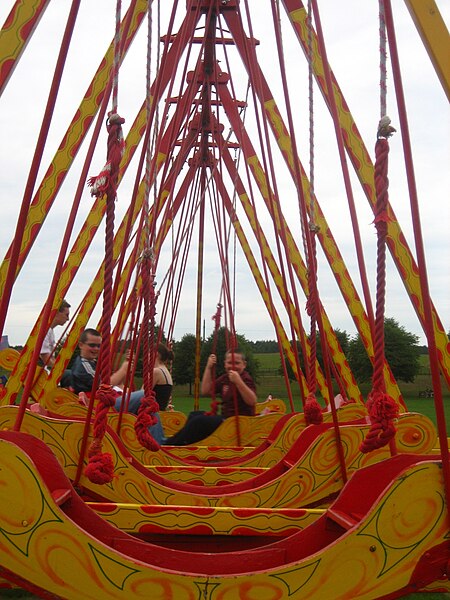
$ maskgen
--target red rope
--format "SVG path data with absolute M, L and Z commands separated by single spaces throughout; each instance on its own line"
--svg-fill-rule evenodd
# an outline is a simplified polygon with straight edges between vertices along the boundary
M 160 449 L 160 445 L 156 441 L 148 430 L 149 427 L 156 424 L 157 420 L 154 415 L 158 412 L 159 407 L 155 399 L 155 394 L 153 390 L 151 390 L 150 394 L 143 397 L 138 412 L 134 428 L 138 439 L 141 445 L 147 449 L 154 452 Z
M 316 371 L 317 349 L 316 330 L 318 301 L 316 281 L 312 278 L 316 278 L 316 244 L 315 231 L 310 223 L 310 235 L 312 255 L 308 258 L 315 264 L 308 269 L 308 284 L 309 292 L 306 309 L 311 321 L 310 336 L 310 352 L 307 371 L 308 383 L 308 396 L 305 401 L 304 410 L 304 416 L 307 424 L 319 424 L 323 422 L 323 418 L 322 409 L 315 396 L 317 385 Z
M 216 373 L 215 364 L 212 368 L 211 379 L 211 405 L 210 410 L 204 414 L 211 415 L 216 415 L 219 407 L 220 403 L 216 398 L 215 391 L 215 387 Z M 220 327 L 221 317 L 221 313 L 222 305 L 219 303 L 217 306 L 217 311 L 212 318 L 214 322 L 214 328 L 212 350 L 212 354 L 216 354 L 217 350 L 218 332 Z
M 113 288 L 112 283 L 113 275 L 114 213 L 114 204 L 116 199 L 120 165 L 124 150 L 124 141 L 122 129 L 122 124 L 126 121 L 117 114 L 117 95 L 113 100 L 113 110 L 108 114 L 107 127 L 108 134 L 107 153 L 107 162 L 101 173 L 97 177 L 93 177 L 88 180 L 92 196 L 101 197 L 106 194 L 105 254 L 103 309 L 101 329 L 103 343 L 100 356 L 101 384 L 96 393 L 97 406 L 94 424 L 94 439 L 89 451 L 89 461 L 85 471 L 86 475 L 92 482 L 102 484 L 112 481 L 113 473 L 113 462 L 110 454 L 101 452 L 102 443 L 106 429 L 108 409 L 115 404 L 116 394 L 110 384 L 111 376 L 111 320 L 113 309 Z M 117 87 L 118 58 L 120 49 L 118 34 L 118 26 L 116 22 L 115 56 L 114 67 L 114 87 Z M 116 11 L 116 21 L 120 19 L 120 1 L 118 0 Z
M 142 264 L 142 281 L 144 300 L 144 311 L 142 328 L 143 330 L 143 362 L 144 396 L 139 407 L 134 428 L 138 439 L 142 446 L 151 451 L 157 451 L 160 447 L 149 431 L 149 427 L 156 424 L 157 420 L 155 416 L 159 409 L 153 389 L 154 340 L 154 324 L 156 312 L 156 302 L 151 269 L 152 259 L 149 251 L 147 250 L 144 256 Z
M 84 473 L 92 483 L 103 484 L 111 482 L 113 478 L 114 466 L 111 454 L 107 453 L 102 453 L 102 443 L 107 425 L 107 415 L 110 407 L 114 405 L 116 397 L 114 391 L 109 384 L 101 384 L 98 389 L 96 395 L 98 402 L 96 410 L 94 425 L 94 438 L 89 451 L 89 461 Z
M 91 195 L 98 197 L 102 196 L 110 191 L 114 188 L 114 199 L 116 190 L 120 164 L 124 149 L 124 140 L 121 126 L 126 121 L 116 113 L 109 112 L 108 115 L 107 125 L 108 137 L 107 161 L 103 169 L 98 176 L 92 177 L 88 180 L 88 184 L 91 188 Z
M 388 197 L 388 164 L 389 144 L 387 139 L 379 137 L 376 143 L 375 151 L 376 155 L 375 168 L 375 186 L 377 198 L 376 215 L 374 222 L 377 232 L 377 296 L 374 343 L 374 366 L 372 382 L 372 390 L 369 395 L 367 406 L 371 423 L 371 427 L 360 447 L 361 452 L 366 453 L 383 446 L 393 440 L 396 432 L 394 422 L 398 415 L 398 407 L 395 401 L 386 392 L 384 377 L 384 365 L 385 361 L 384 344 L 384 321 L 386 277 L 386 241 L 389 217 L 387 213 Z M 385 133 L 379 129 L 379 134 L 388 136 L 393 132 Z

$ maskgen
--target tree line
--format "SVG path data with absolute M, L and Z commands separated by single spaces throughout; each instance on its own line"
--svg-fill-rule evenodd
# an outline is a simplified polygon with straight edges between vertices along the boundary
M 396 379 L 406 382 L 413 382 L 420 369 L 420 355 L 424 353 L 424 347 L 419 345 L 419 337 L 409 332 L 393 318 L 386 318 L 384 331 L 385 339 L 385 356 Z M 336 336 L 358 383 L 371 381 L 373 368 L 362 341 L 359 335 L 352 337 L 344 330 L 335 329 Z M 196 339 L 194 334 L 185 334 L 179 342 L 174 342 L 173 347 L 175 357 L 173 362 L 172 373 L 175 383 L 192 385 L 195 377 L 195 367 Z M 246 339 L 244 335 L 237 335 L 237 343 L 240 349 L 246 354 L 248 370 L 254 378 L 258 379 L 259 364 L 254 354 L 279 353 L 279 348 L 276 340 L 269 340 L 251 341 Z M 223 327 L 201 343 L 200 373 L 202 373 L 208 356 L 215 347 L 218 358 L 218 375 L 222 372 L 223 359 L 226 349 L 229 345 L 230 333 Z M 319 337 L 317 333 L 317 358 L 319 363 L 323 368 L 323 355 Z M 297 346 L 301 368 L 305 370 L 300 344 L 297 340 Z M 286 360 L 288 374 L 289 378 L 294 379 L 293 371 Z
M 420 369 L 420 355 L 428 353 L 426 346 L 420 346 L 418 336 L 409 332 L 393 318 L 386 318 L 384 331 L 385 339 L 385 356 L 396 379 L 406 382 L 413 382 Z M 231 346 L 237 347 L 246 354 L 247 368 L 254 379 L 258 380 L 260 368 L 256 355 L 279 353 L 279 347 L 276 340 L 261 340 L 255 341 L 247 340 L 244 334 L 237 334 L 233 344 L 231 340 L 231 333 L 223 327 L 200 343 L 200 377 L 203 372 L 209 354 L 214 351 L 218 355 L 217 375 L 222 374 L 225 351 Z M 195 334 L 187 333 L 178 341 L 173 341 L 172 348 L 175 356 L 172 367 L 172 376 L 176 384 L 189 384 L 190 392 L 195 379 L 196 350 L 197 346 Z M 372 365 L 360 336 L 350 336 L 345 330 L 335 329 L 335 334 L 358 383 L 370 382 L 372 375 Z M 317 334 L 317 358 L 319 363 L 323 368 L 323 357 L 319 334 Z M 136 376 L 142 376 L 142 351 L 140 351 L 137 363 Z M 304 363 L 299 341 L 296 341 L 301 369 L 304 371 Z M 286 361 L 288 376 L 294 380 L 293 371 L 288 361 Z M 118 345 L 126 345 L 126 340 L 121 340 Z M 22 346 L 12 346 L 20 351 Z M 76 348 L 72 361 L 78 352 Z M 278 373 L 282 375 L 281 366 Z M 159 333 L 156 328 L 155 337 Z

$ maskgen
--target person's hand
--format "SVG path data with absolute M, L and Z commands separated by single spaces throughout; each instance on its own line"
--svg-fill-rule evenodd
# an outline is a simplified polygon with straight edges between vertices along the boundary
M 238 384 L 241 379 L 241 377 L 239 373 L 237 371 L 233 370 L 229 370 L 228 372 L 228 376 L 231 383 L 236 384 L 234 385 Z
M 214 368 L 213 367 L 217 362 L 217 358 L 215 354 L 210 354 L 208 358 L 207 365 L 208 368 L 210 369 Z
M 127 366 L 130 362 L 132 367 L 134 366 L 134 362 L 135 356 L 136 355 L 132 354 L 131 349 L 128 349 L 126 352 L 125 357 L 125 361 L 123 361 L 127 363 Z

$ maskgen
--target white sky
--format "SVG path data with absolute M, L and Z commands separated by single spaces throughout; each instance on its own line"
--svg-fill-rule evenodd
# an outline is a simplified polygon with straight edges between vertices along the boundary
M 396 0 L 393 6 L 413 151 L 431 295 L 447 332 L 450 328 L 450 296 L 449 121 L 448 102 L 403 1 Z M 0 187 L 1 217 L 0 254 L 1 258 L 11 243 L 42 118 L 60 43 L 70 5 L 68 0 L 51 2 L 1 98 Z M 347 0 L 341 4 L 332 0 L 319 2 L 329 61 L 372 158 L 379 113 L 378 34 L 378 1 Z M 44 303 L 86 150 L 85 143 L 14 287 L 5 331 L 12 345 L 24 343 Z M 38 180 L 39 184 L 92 77 L 114 32 L 114 0 L 83 1 L 81 7 Z M 315 130 L 315 193 L 359 292 L 360 286 L 352 233 L 332 123 L 316 87 L 314 112 Z M 283 20 L 283 38 L 300 158 L 307 169 L 309 152 L 308 129 L 307 67 L 301 51 L 293 37 L 289 24 Z M 250 339 L 275 339 L 275 334 L 245 261 L 238 251 L 237 256 L 235 317 L 237 330 Z M 119 113 L 127 119 L 123 130 L 127 134 L 145 95 L 146 27 L 145 21 L 119 75 Z M 270 3 L 266 0 L 249 0 L 255 37 L 262 41 L 257 51 L 265 74 L 283 113 L 283 97 L 280 91 L 278 62 L 273 48 Z M 390 139 L 389 198 L 413 253 L 414 245 L 400 133 Z M 416 333 L 424 343 L 421 328 L 393 262 L 388 258 L 386 316 L 396 318 L 407 330 Z M 319 294 L 333 325 L 354 334 L 355 326 L 319 250 Z M 207 336 L 212 328 L 211 318 L 219 301 L 220 275 L 211 222 L 207 220 L 204 307 Z M 375 237 L 372 212 L 353 174 L 353 190 L 359 218 L 372 297 L 375 303 Z M 195 252 L 187 268 L 187 281 L 176 324 L 175 339 L 195 330 Z M 277 184 L 285 217 L 302 248 L 297 201 L 283 164 L 276 158 Z M 102 231 L 66 297 L 76 308 L 98 267 L 103 251 Z M 236 52 L 229 46 L 233 78 L 239 99 L 245 99 L 247 79 Z M 121 221 L 134 181 L 130 173 L 119 190 L 116 224 Z M 106 153 L 106 130 L 103 133 L 89 173 L 97 174 L 104 164 Z M 391 72 L 388 65 L 388 113 L 399 130 Z M 86 187 L 76 225 L 77 232 L 93 202 Z M 4 22 L 14 2 L 5 0 L 0 5 L 0 23 Z M 169 247 L 157 272 L 157 282 L 163 282 Z M 437 3 L 448 25 L 450 18 L 450 3 Z M 270 238 L 268 219 L 263 210 L 258 214 Z M 90 323 L 95 326 L 99 313 L 98 308 Z M 183 12 L 186 2 L 179 0 L 179 12 Z M 250 131 L 252 117 L 248 114 L 246 124 Z M 224 59 L 220 68 L 227 70 Z M 124 13 L 129 2 L 123 2 Z

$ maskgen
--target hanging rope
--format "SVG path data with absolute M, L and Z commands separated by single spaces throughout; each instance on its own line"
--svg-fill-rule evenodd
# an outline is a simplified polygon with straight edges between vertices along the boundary
M 150 237 L 154 238 L 154 227 L 151 236 L 147 218 L 145 222 L 144 234 L 146 240 L 142 263 L 142 282 L 144 309 L 142 328 L 143 344 L 143 378 L 144 396 L 139 407 L 136 421 L 134 426 L 137 437 L 142 446 L 151 451 L 157 451 L 160 447 L 148 429 L 157 423 L 155 415 L 159 409 L 153 388 L 153 374 L 155 341 L 154 337 L 156 308 L 156 299 L 154 285 L 154 259 L 151 244 Z M 150 3 L 148 15 L 147 48 L 147 89 L 146 102 L 147 126 L 150 127 L 151 107 L 151 74 L 152 52 L 152 27 L 153 19 L 152 6 Z M 151 141 L 149 140 L 146 155 L 145 188 L 145 196 L 143 210 L 145 214 L 149 215 L 149 200 L 151 184 Z M 156 213 L 157 199 L 155 186 L 154 212 L 153 223 L 156 226 Z M 158 122 L 155 127 L 158 129 Z
M 153 277 L 151 272 L 152 260 L 151 252 L 145 251 L 142 264 L 142 273 L 144 300 L 144 311 L 142 327 L 143 331 L 142 335 L 143 361 L 144 396 L 139 407 L 136 421 L 134 426 L 137 437 L 142 446 L 151 451 L 157 451 L 160 447 L 149 431 L 149 427 L 157 423 L 157 419 L 155 416 L 159 409 L 153 388 L 154 341 L 154 324 L 156 312 L 156 300 L 153 282 Z
M 308 30 L 308 77 L 309 99 L 309 144 L 310 152 L 309 165 L 310 169 L 309 178 L 310 182 L 309 193 L 310 218 L 309 223 L 310 240 L 312 252 L 308 256 L 306 240 L 306 234 L 303 230 L 305 254 L 309 258 L 308 279 L 308 297 L 306 305 L 306 311 L 310 318 L 310 350 L 307 369 L 308 393 L 304 407 L 304 416 L 307 424 L 320 424 L 323 420 L 322 409 L 315 396 L 317 387 L 316 367 L 317 353 L 317 341 L 316 330 L 318 299 L 316 291 L 317 285 L 316 235 L 319 229 L 315 222 L 314 183 L 314 112 L 313 89 L 313 76 L 312 19 L 312 11 L 311 2 L 309 2 L 307 22 Z
M 117 395 L 110 383 L 111 379 L 111 320 L 113 309 L 113 271 L 114 263 L 113 254 L 114 232 L 114 205 L 116 198 L 120 164 L 124 149 L 124 140 L 121 126 L 125 122 L 118 114 L 117 100 L 118 96 L 118 73 L 120 54 L 120 39 L 121 1 L 117 0 L 116 9 L 116 21 L 113 72 L 113 94 L 112 109 L 108 115 L 106 127 L 108 132 L 107 153 L 107 162 L 101 173 L 97 177 L 93 177 L 88 180 L 88 184 L 91 188 L 91 195 L 102 198 L 106 193 L 105 254 L 103 308 L 101 324 L 102 345 L 99 359 L 101 383 L 96 393 L 97 403 L 94 424 L 94 438 L 89 451 L 89 461 L 84 473 L 91 482 L 99 484 L 108 483 L 112 481 L 114 469 L 113 460 L 111 454 L 102 452 L 102 444 L 107 425 L 108 409 L 114 405 Z
M 216 398 L 215 391 L 216 369 L 214 364 L 211 370 L 211 406 L 210 410 L 204 414 L 211 415 L 216 415 L 217 413 L 220 402 Z M 218 332 L 220 328 L 221 316 L 221 312 L 222 306 L 219 302 L 217 305 L 217 310 L 215 314 L 212 318 L 214 322 L 214 327 L 212 349 L 212 354 L 216 354 L 217 352 Z
M 374 368 L 372 382 L 372 388 L 367 403 L 367 407 L 371 423 L 371 427 L 360 448 L 362 452 L 366 453 L 386 445 L 395 435 L 396 431 L 394 423 L 398 416 L 398 407 L 394 399 L 386 393 L 384 374 L 385 355 L 384 350 L 384 319 L 386 272 L 385 266 L 387 226 L 389 219 L 387 212 L 388 190 L 388 164 L 389 144 L 387 139 L 392 133 L 389 129 L 389 118 L 385 117 L 383 125 L 381 118 L 375 150 L 376 155 L 375 168 L 375 186 L 377 198 L 376 215 L 374 222 L 377 232 L 377 295 L 374 348 Z
M 377 291 L 374 344 L 374 365 L 372 381 L 372 388 L 366 404 L 370 419 L 371 427 L 360 447 L 361 452 L 366 453 L 386 445 L 392 441 L 391 450 L 394 454 L 393 441 L 396 433 L 395 422 L 398 416 L 398 406 L 393 398 L 387 394 L 384 376 L 385 351 L 384 328 L 386 273 L 386 241 L 389 218 L 387 211 L 388 199 L 388 164 L 389 146 L 388 139 L 395 130 L 390 124 L 390 120 L 386 113 L 386 97 L 387 93 L 386 78 L 386 39 L 385 30 L 384 7 L 382 0 L 380 0 L 380 110 L 381 116 L 378 128 L 375 149 L 375 189 L 377 199 L 374 222 L 377 233 Z
M 306 305 L 306 310 L 311 322 L 310 331 L 310 350 L 307 373 L 308 389 L 308 395 L 305 401 L 304 410 L 305 420 L 307 424 L 318 424 L 322 423 L 323 419 L 322 409 L 315 396 L 317 387 L 316 367 L 317 353 L 317 340 L 316 329 L 318 300 L 316 292 L 316 237 L 317 228 L 311 220 L 309 225 L 311 234 L 310 237 L 313 253 L 310 257 L 310 263 L 308 271 L 308 283 L 309 293 Z

